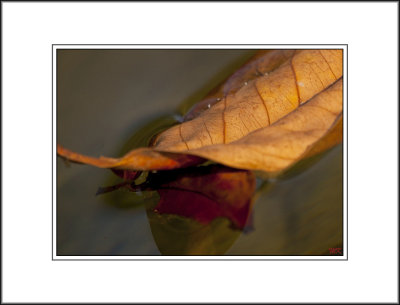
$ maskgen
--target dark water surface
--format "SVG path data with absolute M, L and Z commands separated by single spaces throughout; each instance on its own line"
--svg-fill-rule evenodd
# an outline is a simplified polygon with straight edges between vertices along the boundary
M 253 197 L 252 229 L 243 231 L 233 228 L 227 219 L 219 217 L 206 226 L 191 219 L 174 215 L 159 215 L 150 211 L 160 200 L 158 192 L 150 191 L 134 193 L 124 189 L 96 196 L 98 187 L 112 185 L 122 181 L 110 171 L 77 164 L 67 164 L 61 159 L 57 158 L 57 255 L 150 255 L 173 254 L 178 255 L 193 254 L 232 255 L 329 255 L 329 248 L 342 246 L 342 196 L 342 144 L 323 154 L 297 166 L 281 178 L 272 181 L 257 179 L 257 190 Z M 176 123 L 192 104 L 199 100 L 211 89 L 234 71 L 255 52 L 247 50 L 59 50 L 57 56 L 57 142 L 67 148 L 88 155 L 117 157 L 135 147 L 146 146 L 152 135 Z

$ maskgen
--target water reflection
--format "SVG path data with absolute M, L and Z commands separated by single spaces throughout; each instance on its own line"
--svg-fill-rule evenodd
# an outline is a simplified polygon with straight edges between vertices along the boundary
M 158 193 L 159 199 L 156 204 L 147 204 L 146 209 L 152 233 L 155 241 L 161 253 L 167 255 L 221 255 L 225 253 L 244 229 L 249 230 L 252 226 L 251 221 L 252 197 L 255 190 L 256 180 L 254 174 L 249 171 L 233 169 L 219 165 L 211 165 L 172 171 L 162 171 L 149 174 L 144 182 L 138 185 L 130 182 L 125 182 L 109 187 L 100 189 L 99 194 L 125 188 L 133 192 L 154 191 Z

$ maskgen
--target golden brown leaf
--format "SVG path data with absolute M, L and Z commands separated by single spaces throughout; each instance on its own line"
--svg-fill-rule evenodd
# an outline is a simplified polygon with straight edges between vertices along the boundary
M 59 146 L 57 153 L 70 160 L 100 167 L 127 170 L 151 170 L 180 168 L 198 164 L 207 159 L 232 167 L 244 169 L 257 170 L 273 173 L 283 170 L 302 158 L 326 149 L 341 140 L 342 135 L 336 124 L 341 116 L 342 110 L 342 50 L 278 50 L 262 52 L 257 55 L 190 111 L 184 122 L 161 133 L 153 143 L 153 147 L 136 149 L 121 158 L 92 158 L 71 152 Z
M 299 159 L 301 155 L 319 141 L 323 136 L 329 132 L 337 117 L 341 114 L 342 108 L 342 81 L 340 80 L 328 89 L 318 95 L 310 101 L 297 109 L 287 116 L 271 126 L 259 129 L 238 140 L 231 143 L 206 146 L 197 149 L 189 150 L 188 153 L 208 159 L 229 166 L 237 168 L 256 170 L 262 170 L 268 172 L 277 172 L 289 166 Z

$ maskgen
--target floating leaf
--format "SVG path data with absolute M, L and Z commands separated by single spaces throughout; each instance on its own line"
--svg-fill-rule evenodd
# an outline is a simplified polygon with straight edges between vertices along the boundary
M 305 157 L 326 150 L 342 140 L 340 129 L 342 124 L 342 50 L 277 50 L 275 51 L 263 51 L 258 54 L 211 93 L 185 116 L 184 122 L 161 132 L 153 142 L 151 147 L 135 149 L 120 158 L 94 158 L 75 153 L 58 145 L 57 153 L 66 159 L 99 167 L 133 171 L 164 170 L 193 166 L 209 160 L 235 168 L 263 171 L 269 173 L 278 173 Z

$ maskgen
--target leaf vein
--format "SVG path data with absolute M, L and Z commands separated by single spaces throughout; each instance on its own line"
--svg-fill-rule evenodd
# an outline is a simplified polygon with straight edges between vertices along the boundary
M 290 66 L 293 73 L 295 85 L 297 95 L 298 99 L 298 103 L 300 106 L 301 102 L 300 94 L 299 90 L 297 77 L 293 63 L 293 59 L 295 55 L 294 53 L 292 57 L 290 60 Z
M 180 137 L 186 146 L 189 151 L 189 147 L 187 143 L 183 137 L 182 132 L 182 125 L 184 124 L 180 124 L 179 127 L 179 133 Z
M 257 84 L 255 81 L 254 86 L 258 95 L 261 100 L 261 102 L 263 105 L 265 109 L 268 119 L 268 125 L 270 125 L 271 124 L 269 112 L 267 106 L 258 89 Z
M 336 79 L 338 78 L 333 71 L 329 63 L 321 51 L 322 50 L 318 50 L 320 54 L 324 60 L 327 64 L 329 69 L 335 78 Z
M 204 118 L 202 118 L 203 125 L 204 125 L 207 132 L 210 138 L 212 145 L 213 143 L 214 145 L 213 140 L 209 131 L 206 124 L 205 123 Z

